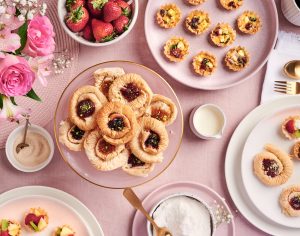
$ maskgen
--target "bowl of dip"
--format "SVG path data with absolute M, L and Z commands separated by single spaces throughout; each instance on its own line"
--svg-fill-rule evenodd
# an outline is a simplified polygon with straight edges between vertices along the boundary
M 29 125 L 27 134 L 26 143 L 30 146 L 22 148 L 18 154 L 16 151 L 16 146 L 22 142 L 24 133 L 24 125 L 22 125 L 13 130 L 9 136 L 6 142 L 6 155 L 8 160 L 11 164 L 14 167 L 18 170 L 25 172 L 35 172 L 40 170 L 44 168 L 49 164 L 53 157 L 54 151 L 54 144 L 51 135 L 43 128 L 39 126 L 35 125 Z
M 211 236 L 214 234 L 216 227 L 215 218 L 210 207 L 202 200 L 192 194 L 186 193 L 178 193 L 169 196 L 163 199 L 154 206 L 150 212 L 150 216 L 154 219 L 158 226 L 163 227 L 167 227 L 174 236 L 179 235 L 192 235 Z M 147 228 L 148 236 L 156 236 L 156 234 L 153 230 L 153 228 L 148 220 L 147 223 Z
M 222 110 L 221 108 L 216 105 L 212 104 L 206 104 L 195 107 L 191 112 L 189 121 L 190 127 L 193 132 L 196 136 L 200 138 L 209 140 L 214 139 L 219 139 L 222 137 L 226 124 L 226 118 L 225 114 Z

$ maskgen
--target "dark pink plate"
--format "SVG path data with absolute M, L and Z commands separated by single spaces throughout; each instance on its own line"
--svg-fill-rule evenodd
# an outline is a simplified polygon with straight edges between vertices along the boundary
M 62 94 L 58 103 L 54 119 L 54 131 L 58 148 L 65 162 L 79 175 L 83 178 L 92 183 L 102 187 L 113 188 L 120 188 L 131 187 L 143 184 L 151 180 L 156 177 L 167 169 L 174 159 L 181 144 L 183 131 L 183 116 L 179 101 L 175 93 L 168 83 L 158 74 L 152 70 L 142 65 L 136 63 L 124 61 L 113 61 L 109 62 L 106 62 L 95 65 L 85 70 L 75 77 Z M 178 110 L 178 114 L 177 118 L 173 124 L 166 127 L 171 141 L 167 149 L 164 153 L 164 158 L 163 162 L 156 165 L 154 170 L 147 178 L 132 176 L 127 174 L 120 169 L 108 172 L 99 171 L 92 166 L 84 152 L 75 152 L 71 151 L 62 144 L 58 142 L 58 131 L 60 122 L 68 117 L 68 107 L 69 99 L 76 89 L 84 85 L 93 84 L 94 80 L 92 76 L 94 71 L 100 68 L 105 68 L 108 67 L 122 67 L 126 73 L 136 73 L 141 75 L 151 88 L 154 93 L 161 94 L 171 99 L 176 105 Z
M 143 201 L 143 206 L 145 207 L 146 211 L 150 212 L 161 200 L 169 196 L 174 194 L 183 193 L 192 195 L 200 199 L 205 202 L 208 206 L 212 207 L 216 204 L 222 205 L 230 214 L 231 212 L 227 204 L 223 198 L 216 192 L 210 188 L 204 185 L 199 184 L 194 182 L 176 182 L 170 184 L 164 185 L 155 190 L 148 195 Z M 147 236 L 147 222 L 145 217 L 138 210 L 135 215 L 133 220 L 132 231 L 132 236 Z M 224 223 L 218 226 L 214 234 L 216 236 L 218 235 L 223 236 L 235 236 L 235 225 L 233 219 L 230 224 Z
M 186 4 L 184 0 L 165 0 L 157 1 L 153 0 L 148 2 L 145 17 L 145 30 L 147 42 L 152 54 L 157 62 L 168 74 L 181 83 L 194 88 L 208 90 L 212 90 L 223 89 L 240 83 L 248 79 L 258 71 L 259 71 L 266 62 L 271 51 L 274 47 L 277 38 L 278 28 L 278 19 L 275 1 L 271 0 L 244 0 L 243 6 L 234 11 L 228 11 L 221 7 L 219 0 L 209 0 L 198 6 L 190 6 Z M 183 62 L 177 63 L 172 63 L 166 60 L 163 54 L 163 47 L 166 41 L 173 36 L 180 36 L 185 38 L 190 44 L 190 52 L 187 58 Z M 249 66 L 240 72 L 232 72 L 226 69 L 223 63 L 224 57 L 229 48 L 240 45 L 243 46 L 249 51 L 251 57 Z M 209 51 L 217 57 L 218 65 L 216 72 L 212 76 L 204 77 L 200 77 L 194 74 L 191 64 L 192 58 L 201 51 Z M 230 46 L 223 48 L 219 48 L 212 45 L 209 41 L 209 34 L 218 22 L 224 22 L 229 24 L 237 30 L 237 36 L 235 42 Z M 210 28 L 202 34 L 198 36 L 194 36 L 185 30 L 184 23 L 185 19 L 190 12 L 197 9 L 203 10 L 209 13 L 212 22 Z M 182 15 L 181 20 L 175 28 L 171 29 L 164 29 L 159 27 L 155 19 L 156 13 L 161 6 L 168 3 L 174 3 L 181 9 Z M 236 20 L 241 13 L 247 10 L 258 12 L 262 20 L 262 28 L 256 35 L 246 35 L 239 32 L 236 26 Z

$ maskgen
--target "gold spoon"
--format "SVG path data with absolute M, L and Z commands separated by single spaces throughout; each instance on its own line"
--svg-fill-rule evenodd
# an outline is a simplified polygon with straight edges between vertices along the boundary
M 288 76 L 289 78 L 296 79 L 300 79 L 300 60 L 294 60 L 290 61 L 284 65 L 283 70 L 287 77 Z
M 30 145 L 26 144 L 26 139 L 27 133 L 29 122 L 29 116 L 27 116 L 26 119 L 25 129 L 24 133 L 23 140 L 20 144 L 18 144 L 16 148 L 16 152 L 19 153 L 21 149 L 25 148 L 23 147 L 27 147 Z
M 172 236 L 171 232 L 165 227 L 159 227 L 148 213 L 144 208 L 140 200 L 131 188 L 125 188 L 123 192 L 124 197 L 129 201 L 134 208 L 142 212 L 144 215 L 150 222 L 154 228 L 157 236 Z

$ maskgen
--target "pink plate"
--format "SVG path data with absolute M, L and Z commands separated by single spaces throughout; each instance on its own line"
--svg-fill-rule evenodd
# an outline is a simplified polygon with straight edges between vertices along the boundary
M 184 0 L 162 0 L 160 1 L 148 1 L 145 17 L 145 29 L 148 45 L 155 59 L 164 70 L 177 81 L 193 88 L 209 90 L 223 89 L 237 84 L 248 79 L 258 71 L 259 71 L 266 62 L 268 57 L 276 42 L 278 30 L 278 17 L 275 2 L 271 0 L 262 1 L 260 0 L 245 0 L 243 6 L 234 11 L 228 11 L 221 7 L 219 0 L 208 0 L 199 6 L 193 7 L 184 3 Z M 251 10 L 256 12 L 261 16 L 263 27 L 256 35 L 248 35 L 242 34 L 236 29 L 237 33 L 237 37 L 234 43 L 228 47 L 224 48 L 220 48 L 213 46 L 209 41 L 209 34 L 218 22 L 225 22 L 236 28 L 236 19 L 245 10 Z M 181 36 L 187 39 L 190 44 L 190 52 L 187 58 L 183 62 L 177 63 L 172 63 L 166 60 L 163 54 L 163 47 L 166 41 L 173 36 Z M 246 47 L 249 52 L 251 57 L 249 66 L 241 72 L 232 72 L 227 70 L 223 64 L 223 60 L 226 53 L 230 48 L 239 45 Z M 217 57 L 218 65 L 216 72 L 211 76 L 206 78 L 195 75 L 191 66 L 192 57 L 201 51 L 208 51 L 212 53 Z M 155 19 L 156 13 L 161 5 L 172 2 L 177 4 L 182 12 L 182 19 L 174 29 L 163 29 L 158 26 Z M 209 13 L 212 23 L 209 29 L 199 36 L 195 36 L 186 31 L 184 25 L 184 21 L 189 12 L 198 9 L 203 10 Z
M 18 221 L 23 228 L 24 224 L 24 216 L 30 208 L 41 207 L 48 213 L 49 219 L 49 224 L 41 235 L 52 235 L 55 228 L 66 224 L 71 226 L 75 231 L 77 235 L 91 235 L 104 236 L 103 232 L 95 217 L 81 202 L 72 196 L 60 190 L 52 188 L 40 186 L 27 186 L 25 187 L 17 188 L 1 194 L 0 197 L 0 219 L 10 219 Z M 27 232 L 26 230 L 22 230 L 22 235 L 27 236 L 32 235 L 32 232 Z
M 143 201 L 143 206 L 145 207 L 146 211 L 150 212 L 153 207 L 159 202 L 163 199 L 171 195 L 181 193 L 188 193 L 202 200 L 212 207 L 216 203 L 222 205 L 230 214 L 231 212 L 227 204 L 224 199 L 218 193 L 206 186 L 193 182 L 176 182 L 170 184 L 164 185 L 155 190 L 148 195 Z M 133 220 L 132 231 L 132 236 L 147 236 L 147 222 L 145 218 L 138 210 L 135 215 Z M 233 219 L 230 224 L 224 223 L 219 226 L 216 230 L 214 235 L 230 236 L 235 236 L 235 225 Z
M 92 66 L 81 73 L 71 82 L 63 93 L 58 103 L 54 120 L 54 129 L 57 145 L 63 158 L 73 170 L 83 178 L 92 183 L 102 187 L 113 188 L 121 188 L 137 186 L 147 182 L 158 176 L 160 174 L 165 171 L 174 159 L 181 144 L 183 131 L 183 117 L 181 108 L 177 97 L 175 93 L 168 83 L 159 75 L 157 73 L 146 67 L 132 62 L 122 61 L 111 61 Z M 57 136 L 60 122 L 66 119 L 68 115 L 67 110 L 69 99 L 75 90 L 84 85 L 93 84 L 93 80 L 92 75 L 95 70 L 106 67 L 122 67 L 126 73 L 130 72 L 140 74 L 147 82 L 154 93 L 158 93 L 170 98 L 176 105 L 178 110 L 178 114 L 177 118 L 173 124 L 167 127 L 169 134 L 169 138 L 171 141 L 168 148 L 164 153 L 164 159 L 162 163 L 156 165 L 154 171 L 147 177 L 137 177 L 129 175 L 120 169 L 108 172 L 99 171 L 92 166 L 84 152 L 75 152 L 71 151 L 58 142 L 58 138 Z

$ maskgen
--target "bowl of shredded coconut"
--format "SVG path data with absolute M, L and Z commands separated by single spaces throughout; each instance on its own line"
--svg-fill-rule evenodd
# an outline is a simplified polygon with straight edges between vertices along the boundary
M 152 208 L 150 215 L 160 227 L 166 227 L 169 229 L 173 236 L 188 236 L 195 235 L 208 236 L 212 236 L 216 228 L 215 218 L 210 207 L 204 201 L 200 199 L 196 196 L 192 194 L 186 193 L 177 193 L 169 196 L 163 199 Z M 149 222 L 147 222 L 147 226 L 148 236 L 156 236 L 156 233 Z

